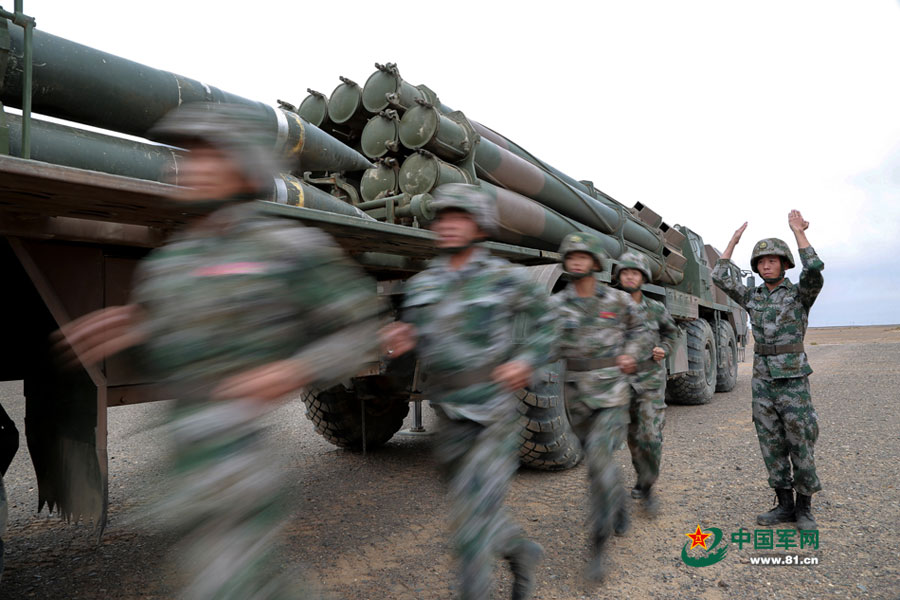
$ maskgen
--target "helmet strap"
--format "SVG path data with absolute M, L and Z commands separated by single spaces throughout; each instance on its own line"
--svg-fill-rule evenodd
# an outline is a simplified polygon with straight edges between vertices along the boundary
M 205 214 L 209 214 L 227 206 L 243 202 L 248 202 L 256 199 L 260 196 L 254 195 L 245 195 L 241 194 L 224 198 L 199 198 L 191 200 L 179 199 L 168 199 L 164 201 L 171 206 L 177 207 L 187 212 Z
M 575 282 L 585 278 L 585 277 L 592 276 L 593 272 L 576 273 L 574 272 L 564 271 L 562 275 L 562 280 L 569 282 Z
M 438 247 L 437 250 L 438 254 L 443 255 L 448 255 L 450 256 L 457 255 L 471 248 L 476 244 L 478 240 L 473 240 L 468 243 L 464 245 L 459 246 L 445 247 Z

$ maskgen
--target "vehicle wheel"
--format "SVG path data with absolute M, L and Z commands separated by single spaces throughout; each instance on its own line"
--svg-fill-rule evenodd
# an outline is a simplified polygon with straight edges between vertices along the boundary
M 307 408 L 306 415 L 315 425 L 316 431 L 331 443 L 342 448 L 358 450 L 363 448 L 363 425 L 365 429 L 366 449 L 374 449 L 386 443 L 402 426 L 409 409 L 408 396 L 386 390 L 379 394 L 379 377 L 354 378 L 352 390 L 340 385 L 324 390 L 309 389 L 302 400 Z M 363 424 L 363 408 L 365 412 L 365 419 Z
M 717 370 L 716 385 L 715 392 L 728 392 L 734 389 L 737 380 L 738 362 L 737 346 L 734 331 L 729 322 L 725 320 L 721 320 L 718 324 L 718 346 L 720 350 L 718 355 L 720 359 Z
M 533 389 L 526 389 L 517 393 L 520 418 L 522 443 L 520 447 L 520 458 L 523 465 L 533 468 L 552 471 L 569 469 L 577 465 L 583 457 L 583 452 L 579 441 L 572 430 L 567 412 L 561 379 L 562 363 L 557 363 L 551 370 L 554 381 L 540 383 Z
M 674 375 L 669 379 L 667 387 L 667 400 L 675 404 L 695 405 L 708 403 L 712 398 L 716 387 L 717 367 L 715 338 L 711 326 L 703 318 L 678 324 L 685 330 L 687 341 L 689 371 Z

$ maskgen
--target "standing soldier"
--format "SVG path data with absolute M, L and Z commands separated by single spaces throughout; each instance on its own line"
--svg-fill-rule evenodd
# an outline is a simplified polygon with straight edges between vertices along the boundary
M 586 573 L 590 579 L 601 581 L 606 573 L 605 546 L 613 530 L 623 534 L 628 525 L 619 467 L 613 462 L 613 454 L 625 441 L 629 417 L 629 383 L 623 373 L 633 373 L 636 367 L 637 339 L 641 325 L 637 307 L 628 295 L 598 282 L 593 273 L 603 271 L 607 255 L 594 236 L 578 233 L 566 236 L 559 250 L 570 284 L 552 298 L 554 313 L 562 330 L 559 342 L 559 353 L 566 361 L 565 399 L 573 429 L 584 445 L 590 480 L 590 529 L 593 557 Z
M 652 281 L 649 262 L 643 255 L 630 251 L 620 257 L 614 273 L 622 290 L 630 294 L 639 309 L 642 326 L 636 340 L 638 349 L 637 360 L 637 370 L 631 382 L 630 421 L 628 429 L 628 444 L 638 480 L 631 492 L 632 498 L 641 499 L 648 513 L 655 516 L 658 512 L 658 499 L 652 488 L 659 475 L 665 418 L 665 391 L 667 376 L 663 361 L 673 348 L 678 337 L 678 328 L 664 305 L 643 295 L 641 286 Z
M 245 106 L 188 104 L 174 110 L 156 125 L 153 136 L 188 149 L 179 169 L 181 196 L 173 199 L 190 217 L 187 227 L 149 255 L 139 266 L 130 305 L 108 308 L 66 325 L 61 332 L 84 364 L 136 345 L 136 356 L 162 388 L 164 398 L 175 398 L 170 425 L 175 445 L 173 489 L 159 509 L 174 518 L 186 543 L 187 599 L 308 597 L 281 579 L 274 569 L 272 541 L 284 517 L 280 478 L 272 468 L 261 418 L 282 397 L 307 385 L 325 385 L 353 374 L 375 348 L 378 306 L 374 286 L 342 253 L 327 235 L 289 220 L 265 215 L 255 199 L 271 185 L 276 167 L 259 116 Z
M 502 505 L 511 480 L 518 467 L 519 427 L 515 391 L 529 384 L 536 370 L 550 362 L 554 331 L 546 293 L 506 261 L 489 255 L 487 250 L 476 245 L 495 230 L 497 218 L 490 196 L 474 185 L 446 184 L 434 190 L 436 246 L 442 255 L 406 283 L 402 320 L 383 329 L 383 344 L 386 354 L 395 357 L 417 347 L 426 378 L 425 385 L 439 420 L 437 455 L 448 475 L 453 541 L 460 568 L 460 597 L 464 600 L 489 599 L 494 557 L 498 555 L 509 561 L 514 577 L 512 599 L 523 600 L 532 596 L 535 580 L 535 568 L 543 553 L 540 545 L 524 537 L 523 529 L 512 521 Z
M 786 243 L 776 238 L 763 239 L 754 246 L 751 256 L 751 268 L 762 277 L 764 284 L 749 290 L 729 271 L 728 262 L 747 225 L 743 224 L 734 234 L 713 273 L 715 283 L 750 313 L 755 351 L 752 385 L 752 414 L 768 475 L 769 485 L 775 489 L 778 503 L 774 509 L 756 517 L 759 525 L 769 525 L 795 521 L 799 530 L 818 529 L 811 512 L 811 495 L 821 489 L 814 462 L 814 445 L 818 435 L 817 415 L 811 401 L 808 376 L 812 371 L 803 347 L 810 309 L 822 288 L 824 265 L 808 241 L 805 232 L 809 224 L 796 209 L 789 212 L 789 225 L 795 236 L 803 266 L 798 285 L 794 285 L 785 276 L 785 270 L 795 267 L 793 257 Z M 796 488 L 796 505 L 792 488 Z

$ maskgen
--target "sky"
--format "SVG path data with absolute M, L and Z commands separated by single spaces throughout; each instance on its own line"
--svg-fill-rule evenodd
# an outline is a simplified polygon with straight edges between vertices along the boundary
M 549 164 L 578 179 L 586 179 L 627 206 L 642 202 L 672 224 L 686 225 L 721 250 L 744 220 L 750 222 L 733 259 L 746 270 L 753 241 L 780 236 L 796 248 L 786 217 L 796 207 L 811 224 L 807 236 L 825 264 L 825 286 L 809 317 L 811 326 L 900 324 L 900 4 L 895 0 L 731 0 L 533 1 L 373 3 L 354 0 L 320 3 L 257 0 L 253 2 L 211 1 L 25 0 L 25 9 L 44 31 L 157 68 L 172 71 L 243 96 L 274 104 L 278 98 L 299 105 L 309 87 L 329 95 L 343 75 L 363 85 L 377 63 L 395 62 L 408 82 L 428 85 L 449 106 L 505 135 Z M 799 268 L 787 273 L 796 282 Z

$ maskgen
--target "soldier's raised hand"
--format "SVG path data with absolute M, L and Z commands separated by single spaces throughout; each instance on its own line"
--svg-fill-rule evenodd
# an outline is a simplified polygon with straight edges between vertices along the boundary
M 804 231 L 809 227 L 809 222 L 803 219 L 802 214 L 797 210 L 795 209 L 790 211 L 788 219 L 791 230 L 796 233 L 799 232 Z
M 748 222 L 744 222 L 734 233 L 729 244 L 732 248 L 736 246 L 739 242 L 742 236 L 748 225 Z
M 748 222 L 744 222 L 734 233 L 728 244 L 726 248 L 722 253 L 721 258 L 726 259 L 731 259 L 733 251 L 736 246 L 739 242 L 742 235 L 748 226 Z

